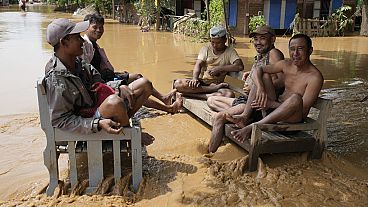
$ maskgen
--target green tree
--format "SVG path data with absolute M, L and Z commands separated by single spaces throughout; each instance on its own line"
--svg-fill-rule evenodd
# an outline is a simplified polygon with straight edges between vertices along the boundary
M 209 5 L 210 21 L 210 27 L 217 25 L 225 25 L 225 18 L 224 9 L 224 5 L 222 0 L 212 0 Z
M 344 32 L 347 26 L 351 25 L 353 22 L 352 17 L 348 17 L 346 16 L 346 12 L 350 11 L 353 8 L 344 4 L 343 6 L 339 8 L 332 14 L 330 18 L 335 21 L 337 22 L 337 30 L 339 35 L 344 35 Z

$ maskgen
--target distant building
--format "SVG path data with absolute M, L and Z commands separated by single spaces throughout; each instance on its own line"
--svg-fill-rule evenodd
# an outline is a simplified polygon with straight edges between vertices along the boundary
M 228 13 L 228 23 L 233 28 L 235 33 L 242 34 L 248 34 L 248 28 L 249 18 L 252 16 L 262 14 L 265 18 L 268 25 L 275 29 L 288 29 L 296 13 L 300 13 L 301 18 L 311 18 L 326 19 L 337 9 L 343 5 L 349 5 L 354 9 L 351 13 L 355 12 L 356 3 L 355 0 L 229 0 Z
M 0 6 L 9 6 L 9 0 L 0 0 Z
M 335 10 L 343 5 L 348 5 L 352 6 L 353 10 L 351 13 L 355 12 L 356 2 L 355 0 L 228 0 L 228 2 L 225 9 L 227 14 L 227 21 L 232 31 L 238 34 L 248 34 L 248 26 L 250 17 L 261 14 L 265 17 L 267 24 L 276 29 L 282 29 L 280 30 L 288 29 L 297 11 L 299 13 L 301 18 L 312 18 L 327 19 Z M 176 0 L 176 15 L 184 15 L 188 9 L 194 10 L 198 17 L 205 9 L 205 3 L 201 0 Z

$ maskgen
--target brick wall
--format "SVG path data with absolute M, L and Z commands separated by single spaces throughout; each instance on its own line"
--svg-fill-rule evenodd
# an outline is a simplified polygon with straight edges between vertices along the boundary
M 236 28 L 234 28 L 232 32 L 235 34 L 244 34 L 244 30 L 246 18 L 247 18 L 249 23 L 249 17 L 256 15 L 258 15 L 258 11 L 261 11 L 263 15 L 263 0 L 238 0 L 237 24 Z M 249 6 L 248 11 L 245 10 L 247 10 L 246 5 L 248 4 Z M 250 16 L 246 17 L 246 13 L 249 13 L 249 15 Z

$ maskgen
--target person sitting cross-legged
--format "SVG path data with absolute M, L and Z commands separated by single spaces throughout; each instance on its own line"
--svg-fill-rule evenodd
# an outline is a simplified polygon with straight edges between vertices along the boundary
M 230 97 L 234 97 L 234 93 L 227 89 L 228 84 L 224 82 L 225 77 L 228 72 L 235 72 L 242 71 L 244 68 L 243 63 L 241 59 L 234 48 L 226 45 L 226 29 L 222 26 L 213 26 L 210 30 L 211 43 L 203 47 L 200 51 L 194 67 L 192 79 L 177 79 L 174 83 L 174 88 L 184 95 L 205 100 L 209 97 L 215 95 L 220 95 Z

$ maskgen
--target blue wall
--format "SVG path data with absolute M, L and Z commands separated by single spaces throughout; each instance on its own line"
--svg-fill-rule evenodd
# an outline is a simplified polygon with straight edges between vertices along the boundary
M 287 0 L 286 3 L 285 15 L 284 28 L 285 29 L 289 28 L 289 27 L 295 16 L 297 4 L 297 1 L 295 0 Z
M 270 0 L 270 5 L 269 20 L 269 24 L 272 28 L 277 29 L 281 28 L 280 27 L 281 8 L 281 0 Z
M 333 12 L 337 9 L 341 7 L 343 4 L 343 0 L 333 0 L 332 5 L 332 12 Z
M 237 8 L 238 0 L 229 0 L 229 11 L 228 15 L 229 13 L 228 22 L 229 26 L 231 26 L 235 27 L 237 24 Z

